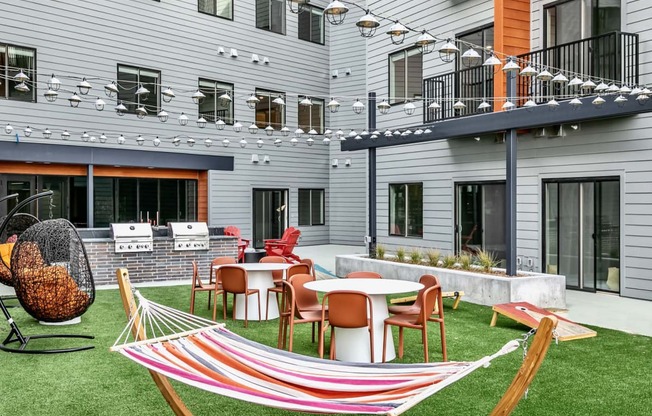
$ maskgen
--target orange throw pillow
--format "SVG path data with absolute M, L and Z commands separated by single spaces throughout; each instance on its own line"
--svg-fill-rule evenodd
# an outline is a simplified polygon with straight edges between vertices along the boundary
M 10 267 L 11 255 L 15 243 L 6 243 L 4 244 L 0 244 L 0 255 L 5 266 Z

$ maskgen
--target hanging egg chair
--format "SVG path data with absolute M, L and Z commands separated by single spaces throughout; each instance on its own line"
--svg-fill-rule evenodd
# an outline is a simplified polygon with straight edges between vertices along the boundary
M 82 315 L 94 301 L 95 291 L 93 277 L 84 245 L 75 227 L 67 219 L 53 219 L 36 223 L 21 234 L 13 248 L 11 259 L 12 282 L 18 299 L 25 311 L 36 319 L 43 322 L 62 322 L 71 320 Z

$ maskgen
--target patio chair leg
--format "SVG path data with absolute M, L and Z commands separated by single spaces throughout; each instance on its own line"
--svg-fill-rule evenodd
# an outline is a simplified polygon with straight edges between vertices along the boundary
M 399 328 L 399 358 L 403 358 L 404 348 L 403 350 L 404 346 L 403 328 L 401 325 Z
M 447 362 L 447 350 L 446 346 L 445 329 L 445 324 L 444 322 L 440 322 L 440 327 L 441 341 L 443 358 L 443 362 Z
M 386 362 L 386 358 L 387 342 L 387 329 L 388 325 L 386 324 L 384 324 L 383 339 L 383 343 L 382 362 L 384 363 Z
M 428 360 L 428 348 L 427 327 L 425 323 L 425 321 L 424 324 L 422 332 L 422 342 L 424 350 L 424 362 L 426 363 L 430 362 Z
M 334 327 L 331 327 L 331 331 L 330 348 L 330 360 L 334 360 L 336 356 L 336 343 Z
M 260 292 L 257 292 L 258 300 L 258 321 L 261 322 L 261 307 L 260 296 Z

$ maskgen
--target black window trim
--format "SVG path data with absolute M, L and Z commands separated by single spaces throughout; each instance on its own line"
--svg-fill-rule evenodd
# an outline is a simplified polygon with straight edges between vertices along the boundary
M 392 106 L 405 104 L 410 100 L 406 99 L 403 101 L 392 102 L 391 97 L 392 97 L 391 88 L 391 79 L 389 75 L 391 68 L 391 57 L 397 54 L 402 53 L 406 54 L 408 50 L 417 49 L 419 48 L 416 46 L 409 46 L 402 49 L 393 52 L 388 54 L 387 61 L 388 86 L 388 104 Z M 422 97 L 423 99 L 423 65 L 422 67 L 422 72 L 420 81 L 422 90 Z M 422 61 L 422 66 L 423 64 L 423 53 L 421 53 Z M 417 101 L 415 99 L 411 101 Z
M 232 88 L 230 89 L 232 99 L 234 95 L 235 85 L 232 83 L 202 77 L 198 77 L 198 89 L 201 89 L 200 85 L 202 81 L 214 83 L 219 83 L 229 85 Z M 233 101 L 231 101 L 231 107 L 232 113 L 231 121 L 227 122 L 226 120 L 222 120 L 227 125 L 233 125 L 236 119 L 235 116 L 235 105 Z M 197 104 L 197 112 L 199 115 L 199 104 Z
M 400 185 L 404 186 L 420 184 L 422 188 L 422 223 L 423 221 L 423 195 L 424 181 L 411 181 L 409 182 L 390 182 L 388 185 L 388 207 L 387 211 L 388 215 L 388 229 L 387 229 L 389 237 L 408 238 L 419 239 L 423 239 L 423 231 L 421 236 L 407 235 L 407 209 L 406 214 L 405 232 L 402 234 L 392 234 L 391 229 L 391 203 L 392 205 L 391 196 L 391 187 L 394 186 Z M 408 200 L 406 191 L 406 201 Z M 423 223 L 422 226 L 423 229 Z
M 226 17 L 218 15 L 217 13 L 214 14 L 203 11 L 199 9 L 199 0 L 197 2 L 197 9 L 199 13 L 223 19 L 230 21 L 234 21 L 234 0 L 231 0 L 231 18 Z M 215 1 L 217 0 L 212 0 Z M 216 8 L 217 10 L 217 5 Z
M 119 85 L 120 81 L 120 77 L 119 74 L 121 65 L 123 67 L 137 68 L 139 72 L 142 70 L 145 70 L 154 72 L 158 72 L 158 79 L 157 86 L 158 90 L 156 96 L 156 112 L 149 112 L 147 116 L 156 116 L 158 112 L 162 109 L 163 104 L 160 96 L 161 95 L 162 77 L 162 71 L 157 69 L 153 69 L 137 65 L 117 63 L 116 66 L 116 81 Z M 116 95 L 117 102 L 120 102 L 121 100 L 117 98 L 120 94 Z M 154 93 L 150 91 L 150 95 Z M 138 102 L 138 106 L 142 103 Z M 129 112 L 130 115 L 134 113 Z M 140 79 L 140 73 L 139 77 Z
M 318 134 L 322 134 L 325 129 L 325 109 L 327 104 L 325 99 L 317 97 L 312 97 L 308 95 L 298 95 L 297 106 L 297 126 L 299 126 L 299 115 L 298 113 L 301 106 L 299 103 L 302 99 L 308 98 L 312 101 L 317 100 L 321 102 L 321 114 L 321 123 L 319 131 L 318 129 Z M 311 124 L 311 128 L 316 129 L 311 119 L 310 126 Z M 312 113 L 310 113 L 310 117 L 312 117 Z
M 270 104 L 273 100 L 272 95 L 277 94 L 278 96 L 282 96 L 283 100 L 285 101 L 286 105 L 283 106 L 282 111 L 283 111 L 282 118 L 282 125 L 277 128 L 275 126 L 275 131 L 283 127 L 287 124 L 287 94 L 286 92 L 272 90 L 265 88 L 259 87 L 255 87 L 254 92 L 257 95 L 265 95 L 260 93 L 262 92 L 268 94 L 270 97 Z M 254 116 L 255 119 L 255 113 Z
M 306 41 L 312 43 L 321 45 L 325 45 L 326 31 L 326 26 L 324 18 L 324 8 L 308 3 L 303 5 L 303 11 L 310 10 L 311 13 L 313 9 L 317 9 L 321 11 L 322 17 L 322 22 L 321 41 L 318 42 L 310 39 L 303 39 L 299 37 L 299 22 L 297 22 L 297 37 L 299 40 Z M 312 29 L 312 19 L 310 19 L 311 24 L 309 29 Z M 309 31 L 312 33 L 312 30 Z
M 36 81 L 36 74 L 38 74 L 37 63 L 38 63 L 37 56 L 37 48 L 5 42 L 0 42 L 0 45 L 4 45 L 6 47 L 4 48 L 13 47 L 33 50 L 34 56 L 34 66 L 32 70 L 32 74 L 27 74 L 30 78 L 30 91 L 32 94 L 32 99 L 28 102 L 37 103 L 38 101 L 38 85 Z M 7 100 L 14 101 L 9 97 L 8 88 L 10 88 L 10 84 L 7 76 L 7 64 L 6 63 L 0 78 L 4 79 L 0 87 L 0 91 L 2 91 L 0 98 Z M 5 49 L 5 55 L 7 52 Z
M 299 226 L 322 226 L 326 225 L 326 192 L 325 188 L 298 188 L 297 195 L 298 199 L 301 191 L 310 191 L 310 224 L 303 224 L 299 223 L 298 213 L 297 216 L 297 221 Z M 312 202 L 313 194 L 312 196 L 313 191 L 321 191 L 323 195 L 322 204 L 323 222 L 319 223 L 314 223 L 312 213 Z M 297 203 L 299 206 L 299 202 L 297 198 Z
M 283 27 L 283 31 L 281 32 L 274 31 L 270 29 L 262 28 L 257 25 L 257 21 L 254 22 L 256 28 L 268 32 L 278 34 L 284 36 L 288 35 L 287 34 L 287 12 L 285 9 L 285 1 L 283 1 L 284 11 L 283 20 L 284 18 Z M 257 8 L 257 4 L 255 4 L 254 11 L 255 15 L 257 13 L 256 8 Z M 272 0 L 268 0 L 268 2 L 270 1 Z M 271 27 L 271 23 L 269 26 Z

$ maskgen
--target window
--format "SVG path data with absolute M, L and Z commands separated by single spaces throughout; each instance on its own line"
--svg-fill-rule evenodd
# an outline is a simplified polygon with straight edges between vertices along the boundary
M 280 129 L 285 125 L 285 107 L 272 102 L 277 98 L 281 98 L 284 102 L 286 97 L 284 93 L 257 89 L 256 92 L 259 101 L 256 105 L 255 112 L 255 120 L 257 125 L 265 127 L 269 125 L 273 127 L 276 131 Z
M 15 46 L 0 43 L 0 82 L 0 97 L 13 100 L 22 101 L 36 101 L 36 85 L 35 81 L 36 71 L 36 50 L 34 49 Z M 20 82 L 13 81 L 13 77 L 22 70 L 30 79 L 26 83 L 30 90 L 27 92 L 22 92 L 14 88 Z
M 298 107 L 298 126 L 307 133 L 311 129 L 315 129 L 318 134 L 322 134 L 324 122 L 324 99 L 311 98 L 312 106 L 307 106 L 299 104 Z M 298 99 L 299 102 L 306 98 L 305 96 L 299 96 Z
M 390 208 L 389 213 L 390 217 L 389 226 L 389 235 L 409 237 L 423 237 L 423 183 L 409 183 L 407 184 L 390 184 Z
M 298 223 L 300 226 L 323 225 L 325 224 L 325 191 L 322 189 L 299 189 L 298 194 Z
M 130 113 L 134 113 L 138 106 L 144 106 L 150 115 L 156 115 L 160 108 L 160 82 L 161 80 L 160 71 L 123 65 L 118 65 L 118 101 L 122 101 Z M 141 85 L 149 91 L 149 94 L 136 95 L 136 92 Z
M 233 84 L 199 78 L 199 90 L 206 96 L 198 106 L 198 111 L 200 116 L 205 118 L 209 122 L 214 122 L 220 119 L 227 124 L 233 124 L 233 101 L 218 98 L 226 93 L 233 98 Z
M 285 34 L 285 0 L 256 0 L 256 27 L 262 29 L 281 34 Z
M 198 11 L 204 13 L 219 17 L 228 19 L 233 20 L 233 4 L 232 0 L 198 0 Z
M 299 39 L 305 40 L 316 43 L 324 44 L 324 26 L 323 9 L 308 4 L 304 4 L 302 9 L 298 15 L 298 35 Z
M 402 103 L 412 99 L 421 98 L 422 94 L 422 54 L 418 48 L 411 48 L 389 55 L 389 88 L 390 104 L 397 103 Z

